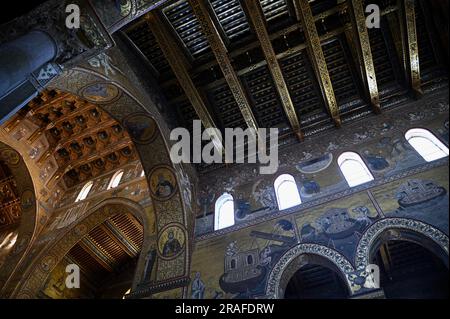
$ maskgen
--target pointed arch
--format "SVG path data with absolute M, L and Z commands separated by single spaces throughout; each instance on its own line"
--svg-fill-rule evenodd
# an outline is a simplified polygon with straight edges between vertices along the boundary
M 88 195 L 93 186 L 93 182 L 91 181 L 89 181 L 83 186 L 77 197 L 75 201 L 76 202 L 82 201 L 87 198 Z
M 12 295 L 11 298 L 35 298 L 43 288 L 52 271 L 76 243 L 77 243 L 93 229 L 109 218 L 115 215 L 129 213 L 135 217 L 142 223 L 144 235 L 144 240 L 139 257 L 140 260 L 145 258 L 145 250 L 151 245 L 149 233 L 152 231 L 151 218 L 145 211 L 142 206 L 128 199 L 122 198 L 115 198 L 103 201 L 94 206 L 87 212 L 85 217 L 77 223 L 73 224 L 57 235 L 55 239 L 47 242 L 47 243 L 29 264 L 26 270 L 22 275 L 22 279 Z M 135 287 L 139 271 L 139 263 L 135 271 L 133 287 Z
M 114 174 L 111 178 L 107 189 L 109 190 L 110 189 L 116 188 L 120 183 L 124 173 L 124 170 L 122 169 L 114 173 Z

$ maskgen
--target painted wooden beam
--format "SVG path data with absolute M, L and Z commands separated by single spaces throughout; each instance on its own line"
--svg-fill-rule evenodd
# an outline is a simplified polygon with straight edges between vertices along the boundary
M 270 39 L 266 26 L 266 21 L 259 1 L 251 0 L 246 0 L 242 3 L 246 6 L 246 12 L 259 41 L 264 54 L 267 65 L 270 71 L 282 104 L 287 117 L 294 132 L 299 139 L 299 140 L 303 140 L 303 134 L 301 130 L 299 121 L 285 80 Z
M 375 113 L 381 113 L 378 87 L 371 49 L 368 31 L 366 25 L 366 19 L 364 9 L 364 0 L 348 0 L 348 4 L 351 12 L 350 13 L 352 24 L 356 37 L 353 37 L 359 62 L 362 67 L 366 89 L 368 90 L 368 94 L 370 99 L 370 103 Z
M 256 134 L 258 126 L 242 84 L 239 79 L 231 63 L 228 51 L 218 31 L 211 18 L 207 7 L 204 0 L 188 0 L 196 17 L 201 25 L 202 31 L 206 38 L 218 63 L 234 97 L 239 108 L 246 123 L 249 128 L 254 129 Z
M 114 272 L 113 263 L 111 256 L 107 255 L 99 249 L 99 248 L 93 240 L 88 235 L 82 239 L 79 243 L 80 246 L 100 264 L 103 268 L 109 272 Z
M 401 30 L 405 72 L 409 84 L 416 98 L 422 97 L 423 93 L 421 87 L 421 78 L 419 60 L 419 53 L 417 33 L 416 28 L 415 5 L 415 0 L 400 0 L 400 12 L 401 16 L 400 27 Z
M 341 121 L 338 107 L 328 70 L 315 22 L 308 0 L 295 0 L 295 5 L 297 17 L 301 22 L 304 34 L 306 39 L 308 52 L 313 65 L 314 70 L 321 88 L 324 99 L 330 115 L 337 127 L 341 127 Z
M 155 37 L 157 42 L 174 73 L 200 120 L 205 128 L 217 128 L 198 89 L 193 82 L 186 58 L 176 44 L 174 39 L 164 27 L 164 23 L 160 15 L 155 12 L 151 12 L 146 15 L 146 19 L 152 32 Z M 223 146 L 221 137 L 217 134 L 216 130 L 211 130 L 210 138 L 219 152 L 223 152 Z
M 102 224 L 99 226 L 111 239 L 117 245 L 126 253 L 129 257 L 134 258 L 136 257 L 136 252 L 129 247 L 118 238 L 118 234 L 115 234 L 116 231 L 114 229 L 110 229 L 110 227 L 115 227 L 110 224 L 109 222 L 109 225 L 107 220 L 106 222 Z

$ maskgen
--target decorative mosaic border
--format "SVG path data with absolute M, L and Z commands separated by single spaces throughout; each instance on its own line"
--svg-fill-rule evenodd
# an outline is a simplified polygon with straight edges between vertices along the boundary
M 125 299 L 133 299 L 138 298 L 147 297 L 153 294 L 160 292 L 174 289 L 188 286 L 190 282 L 190 277 L 182 277 L 177 279 L 176 279 L 154 285 L 148 286 L 144 288 L 142 287 L 138 287 L 137 290 L 126 295 Z
M 449 238 L 444 233 L 430 225 L 413 219 L 397 218 L 384 218 L 371 225 L 364 233 L 359 242 L 356 251 L 355 260 L 356 270 L 364 270 L 369 263 L 370 255 L 370 249 L 374 241 L 380 234 L 389 229 L 401 229 L 412 230 L 429 238 L 435 242 L 445 251 L 448 256 L 449 252 Z
M 289 250 L 283 255 L 272 269 L 266 284 L 266 298 L 271 299 L 277 299 L 281 298 L 280 293 L 280 284 L 283 273 L 291 262 L 297 257 L 303 254 L 313 254 L 321 256 L 332 262 L 345 276 L 349 290 L 352 291 L 351 284 L 348 279 L 349 275 L 355 271 L 352 265 L 345 257 L 335 250 L 322 245 L 314 244 L 299 244 Z

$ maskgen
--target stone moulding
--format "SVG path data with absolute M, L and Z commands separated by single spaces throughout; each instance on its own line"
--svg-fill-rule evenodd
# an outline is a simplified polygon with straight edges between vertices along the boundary
M 352 265 L 345 257 L 335 250 L 322 245 L 314 244 L 298 244 L 289 250 L 283 255 L 272 269 L 269 275 L 266 286 L 266 298 L 271 299 L 277 299 L 282 298 L 280 284 L 282 276 L 287 267 L 294 259 L 303 254 L 314 254 L 325 258 L 334 264 L 347 280 L 346 284 L 351 292 L 351 283 L 348 278 L 349 275 L 355 271 Z
M 423 222 L 414 219 L 398 218 L 384 218 L 374 223 L 365 231 L 358 244 L 355 256 L 355 264 L 357 270 L 364 270 L 370 259 L 370 250 L 376 238 L 377 238 L 385 231 L 391 229 L 410 230 L 418 233 L 430 239 L 441 247 L 445 251 L 448 257 L 449 251 L 449 238 L 444 233 L 432 226 Z

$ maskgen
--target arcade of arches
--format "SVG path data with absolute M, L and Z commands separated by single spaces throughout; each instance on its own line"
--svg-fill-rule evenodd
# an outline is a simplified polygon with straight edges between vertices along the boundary
M 380 28 L 366 28 L 363 0 L 247 0 L 79 1 L 84 23 L 76 35 L 65 31 L 65 9 L 60 0 L 48 0 L 0 23 L 0 298 L 90 299 L 103 298 L 127 299 L 166 298 L 203 299 L 238 298 L 335 299 L 356 298 L 448 298 L 449 215 L 448 149 L 449 145 L 448 47 L 448 4 L 435 0 L 371 1 L 380 7 Z M 187 161 L 179 163 L 171 159 L 171 130 L 181 128 L 195 134 L 194 120 L 200 120 L 203 128 L 215 128 L 211 151 L 221 151 L 226 128 L 278 128 L 275 174 L 259 174 L 262 163 L 196 163 L 192 150 Z

